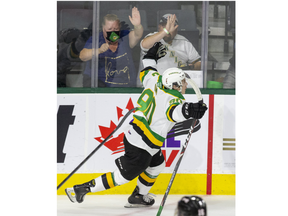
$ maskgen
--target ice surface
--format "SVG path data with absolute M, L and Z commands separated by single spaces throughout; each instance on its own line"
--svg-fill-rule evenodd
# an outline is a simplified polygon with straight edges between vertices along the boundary
M 163 198 L 163 195 L 158 195 L 155 199 L 155 203 L 152 207 L 142 208 L 124 208 L 124 204 L 125 205 L 129 196 L 130 195 L 87 195 L 83 203 L 72 203 L 66 195 L 57 195 L 57 216 L 75 216 L 79 215 L 84 216 L 131 216 L 129 215 L 145 216 L 156 215 L 161 202 Z M 235 216 L 235 196 L 223 195 L 198 195 L 206 201 L 208 210 L 208 216 Z M 173 216 L 177 203 L 184 195 L 168 195 L 166 202 L 162 211 L 161 216 Z

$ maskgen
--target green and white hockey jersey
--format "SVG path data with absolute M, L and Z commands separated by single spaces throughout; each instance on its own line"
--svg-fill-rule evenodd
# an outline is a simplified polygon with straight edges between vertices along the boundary
M 185 99 L 181 93 L 176 90 L 165 89 L 161 82 L 162 76 L 152 67 L 148 67 L 140 72 L 140 79 L 144 86 L 144 89 L 137 102 L 138 106 L 133 116 L 133 119 L 130 123 L 130 127 L 125 133 L 126 138 L 131 144 L 148 151 L 152 155 L 158 152 L 163 143 L 166 138 L 167 134 L 175 124 L 177 122 L 186 120 L 182 113 L 182 105 L 185 101 Z

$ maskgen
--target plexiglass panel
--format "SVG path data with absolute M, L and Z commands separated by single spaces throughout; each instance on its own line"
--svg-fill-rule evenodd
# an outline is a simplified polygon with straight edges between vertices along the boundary
M 167 49 L 166 56 L 158 60 L 156 68 L 161 75 L 166 69 L 173 67 L 181 68 L 187 72 L 201 88 L 235 88 L 235 69 L 235 16 L 235 2 L 209 2 L 207 8 L 203 7 L 203 2 L 189 1 L 101 1 L 95 2 L 57 1 L 57 87 L 110 87 L 142 87 L 138 72 L 145 68 L 141 60 L 147 51 L 155 42 L 159 41 L 165 45 Z M 208 15 L 207 25 L 203 25 L 203 15 Z M 208 33 L 208 41 L 202 39 L 204 30 Z M 207 49 L 203 49 L 203 41 L 204 41 Z M 207 59 L 202 58 L 207 55 Z

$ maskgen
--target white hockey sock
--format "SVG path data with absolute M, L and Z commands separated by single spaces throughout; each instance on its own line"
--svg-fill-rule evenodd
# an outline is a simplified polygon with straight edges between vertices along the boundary
M 129 180 L 125 179 L 122 175 L 118 169 L 113 172 L 114 176 L 114 179 L 117 185 L 121 185 L 129 182 Z
M 95 179 L 95 185 L 94 187 L 90 187 L 90 189 L 92 193 L 101 191 L 106 190 L 102 182 L 102 176 L 101 176 Z
M 106 190 L 125 183 L 130 182 L 124 178 L 121 174 L 119 170 L 117 170 L 112 173 L 110 172 L 106 173 L 95 179 L 95 185 L 94 187 L 90 187 L 92 193 Z
M 161 172 L 165 167 L 165 160 L 163 163 L 155 167 L 147 167 L 147 168 L 144 172 L 140 174 L 137 181 L 137 185 L 139 186 L 139 193 L 142 195 L 147 195 L 151 188 L 154 184 L 156 180 L 156 179 Z
M 138 177 L 137 184 L 139 188 L 139 194 L 143 195 L 147 195 L 148 194 L 150 190 L 153 185 L 151 186 L 147 186 L 141 183 L 141 182 Z

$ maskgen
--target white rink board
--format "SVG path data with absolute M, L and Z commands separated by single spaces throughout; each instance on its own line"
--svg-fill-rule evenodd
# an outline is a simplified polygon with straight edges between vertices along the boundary
M 57 107 L 65 105 L 74 106 L 72 115 L 75 117 L 74 122 L 69 127 L 63 150 L 65 157 L 64 163 L 57 163 L 57 173 L 70 173 L 101 143 L 94 138 L 102 137 L 100 129 L 102 127 L 102 133 L 110 134 L 113 128 L 109 132 L 110 124 L 118 125 L 122 118 L 118 113 L 125 115 L 128 111 L 127 106 L 130 100 L 130 106 L 136 106 L 136 102 L 140 94 L 57 94 Z M 208 111 L 201 120 L 201 129 L 192 135 L 187 149 L 178 171 L 178 173 L 207 173 L 207 154 L 208 132 Z M 101 173 L 116 170 L 115 159 L 123 155 L 123 152 L 113 154 L 113 151 L 104 145 L 76 172 L 79 173 Z M 183 135 L 173 138 L 174 147 L 171 147 L 171 139 L 169 144 L 162 148 L 166 153 L 166 163 L 170 158 L 171 151 L 178 152 L 170 166 L 165 168 L 163 173 L 172 173 L 178 158 L 181 147 L 180 143 L 185 141 L 187 135 Z M 123 133 L 125 127 L 132 118 L 132 113 L 122 126 L 111 138 L 116 138 Z M 197 96 L 185 94 L 186 101 L 197 102 Z M 122 144 L 116 139 L 112 142 L 109 142 L 109 144 L 113 143 L 114 148 Z M 209 95 L 203 95 L 204 102 L 209 106 Z M 179 145 L 175 147 L 175 143 Z
M 214 103 L 214 120 L 213 143 L 213 174 L 235 174 L 235 157 L 236 141 L 235 136 L 236 138 L 235 131 L 235 95 L 216 95 Z M 229 149 L 231 150 L 224 150 Z

